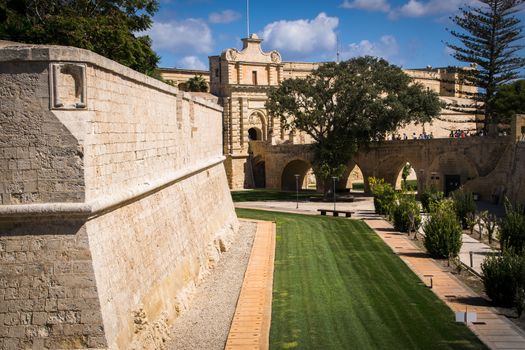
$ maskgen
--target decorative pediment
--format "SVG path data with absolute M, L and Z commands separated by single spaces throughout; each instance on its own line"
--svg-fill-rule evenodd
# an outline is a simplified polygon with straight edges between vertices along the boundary
M 269 63 L 278 64 L 282 62 L 281 56 L 279 52 L 274 50 L 268 53 L 264 52 L 261 47 L 261 43 L 263 40 L 258 38 L 257 34 L 251 34 L 249 38 L 242 39 L 243 43 L 243 49 L 240 51 L 234 48 L 230 48 L 226 50 L 222 53 L 222 57 L 228 61 L 235 62 Z

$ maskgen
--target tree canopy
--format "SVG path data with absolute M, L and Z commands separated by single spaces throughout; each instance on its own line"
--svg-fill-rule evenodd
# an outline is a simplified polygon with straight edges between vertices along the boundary
M 152 26 L 151 16 L 158 10 L 158 0 L 0 0 L 0 39 L 26 43 L 41 44 L 53 44 L 79 47 L 93 51 L 138 71 L 151 75 L 156 74 L 156 68 L 159 58 L 151 48 L 151 39 L 147 36 L 137 36 L 136 33 L 146 30 Z
M 317 175 L 326 180 L 333 176 L 340 176 L 345 165 L 359 147 L 363 147 L 375 140 L 384 140 L 388 134 L 411 122 L 430 122 L 439 112 L 441 107 L 439 99 L 436 93 L 424 89 L 421 85 L 413 83 L 410 77 L 399 68 L 382 59 L 366 56 L 339 63 L 325 63 L 310 75 L 305 78 L 287 79 L 280 86 L 270 90 L 266 106 L 271 116 L 280 117 L 282 126 L 288 130 L 300 130 L 311 136 L 314 141 L 313 145 L 315 158 L 313 166 Z
M 476 103 L 470 106 L 465 106 L 463 112 L 484 116 L 485 129 L 490 124 L 499 123 L 497 116 L 491 108 L 490 102 L 499 87 L 517 78 L 519 74 L 519 69 L 525 66 L 525 58 L 519 56 L 519 51 L 525 47 L 519 41 L 524 38 L 521 34 L 522 27 L 519 19 L 512 15 L 519 11 L 518 7 L 524 0 L 479 0 L 481 4 L 477 7 L 468 6 L 460 9 L 460 14 L 450 18 L 461 29 L 448 31 L 461 43 L 457 44 L 447 42 L 446 45 L 453 50 L 452 56 L 459 61 L 476 64 L 475 69 L 463 69 L 461 73 L 465 77 L 465 81 L 479 88 L 477 93 L 471 95 Z
M 507 124 L 509 124 L 513 116 L 517 114 L 525 114 L 525 80 L 519 80 L 509 84 L 503 85 L 499 87 L 494 97 L 491 101 L 491 107 L 500 122 Z
M 207 92 L 208 90 L 208 85 L 204 78 L 200 75 L 195 75 L 195 76 L 189 79 L 188 80 L 185 84 L 185 89 L 186 91 L 195 92 Z

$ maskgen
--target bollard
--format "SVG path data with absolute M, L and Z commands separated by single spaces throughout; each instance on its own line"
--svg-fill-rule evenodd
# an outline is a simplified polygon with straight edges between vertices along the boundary
M 473 252 L 471 251 L 469 252 L 470 260 L 470 266 L 472 269 L 473 265 Z

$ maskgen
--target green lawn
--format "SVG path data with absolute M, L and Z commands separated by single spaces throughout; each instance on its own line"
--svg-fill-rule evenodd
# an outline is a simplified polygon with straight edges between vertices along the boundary
M 277 225 L 277 239 L 270 344 L 273 349 L 485 349 L 484 345 L 462 324 L 455 323 L 453 314 L 406 266 L 363 222 L 338 218 L 300 215 L 241 209 L 237 209 L 239 217 L 276 221 Z
M 234 202 L 257 201 L 296 201 L 296 192 L 288 192 L 267 190 L 263 189 L 259 190 L 254 190 L 232 191 L 231 194 Z M 312 197 L 322 197 L 322 194 L 320 194 L 310 190 L 311 191 L 303 191 L 299 192 L 299 200 L 306 200 Z

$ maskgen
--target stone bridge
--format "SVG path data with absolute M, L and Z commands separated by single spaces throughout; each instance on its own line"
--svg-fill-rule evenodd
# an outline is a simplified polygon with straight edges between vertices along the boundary
M 445 192 L 451 191 L 458 186 L 463 185 L 489 199 L 496 191 L 503 192 L 505 184 L 504 176 L 499 178 L 499 184 L 491 183 L 491 186 L 485 186 L 483 179 L 488 179 L 490 175 L 499 169 L 508 168 L 507 163 L 512 155 L 515 144 L 510 136 L 504 137 L 473 137 L 462 139 L 446 138 L 442 139 L 386 141 L 372 144 L 367 148 L 357 152 L 347 166 L 347 171 L 338 183 L 339 190 L 346 187 L 348 178 L 355 165 L 359 167 L 365 180 L 365 192 L 370 192 L 367 180 L 371 176 L 385 179 L 389 183 L 395 185 L 401 171 L 406 163 L 410 163 L 416 173 L 419 192 L 432 185 Z M 312 166 L 313 154 L 309 145 L 286 144 L 272 145 L 266 142 L 257 141 L 249 143 L 252 156 L 252 166 L 256 184 L 263 184 L 269 189 L 295 190 L 295 174 L 299 174 L 300 184 Z

